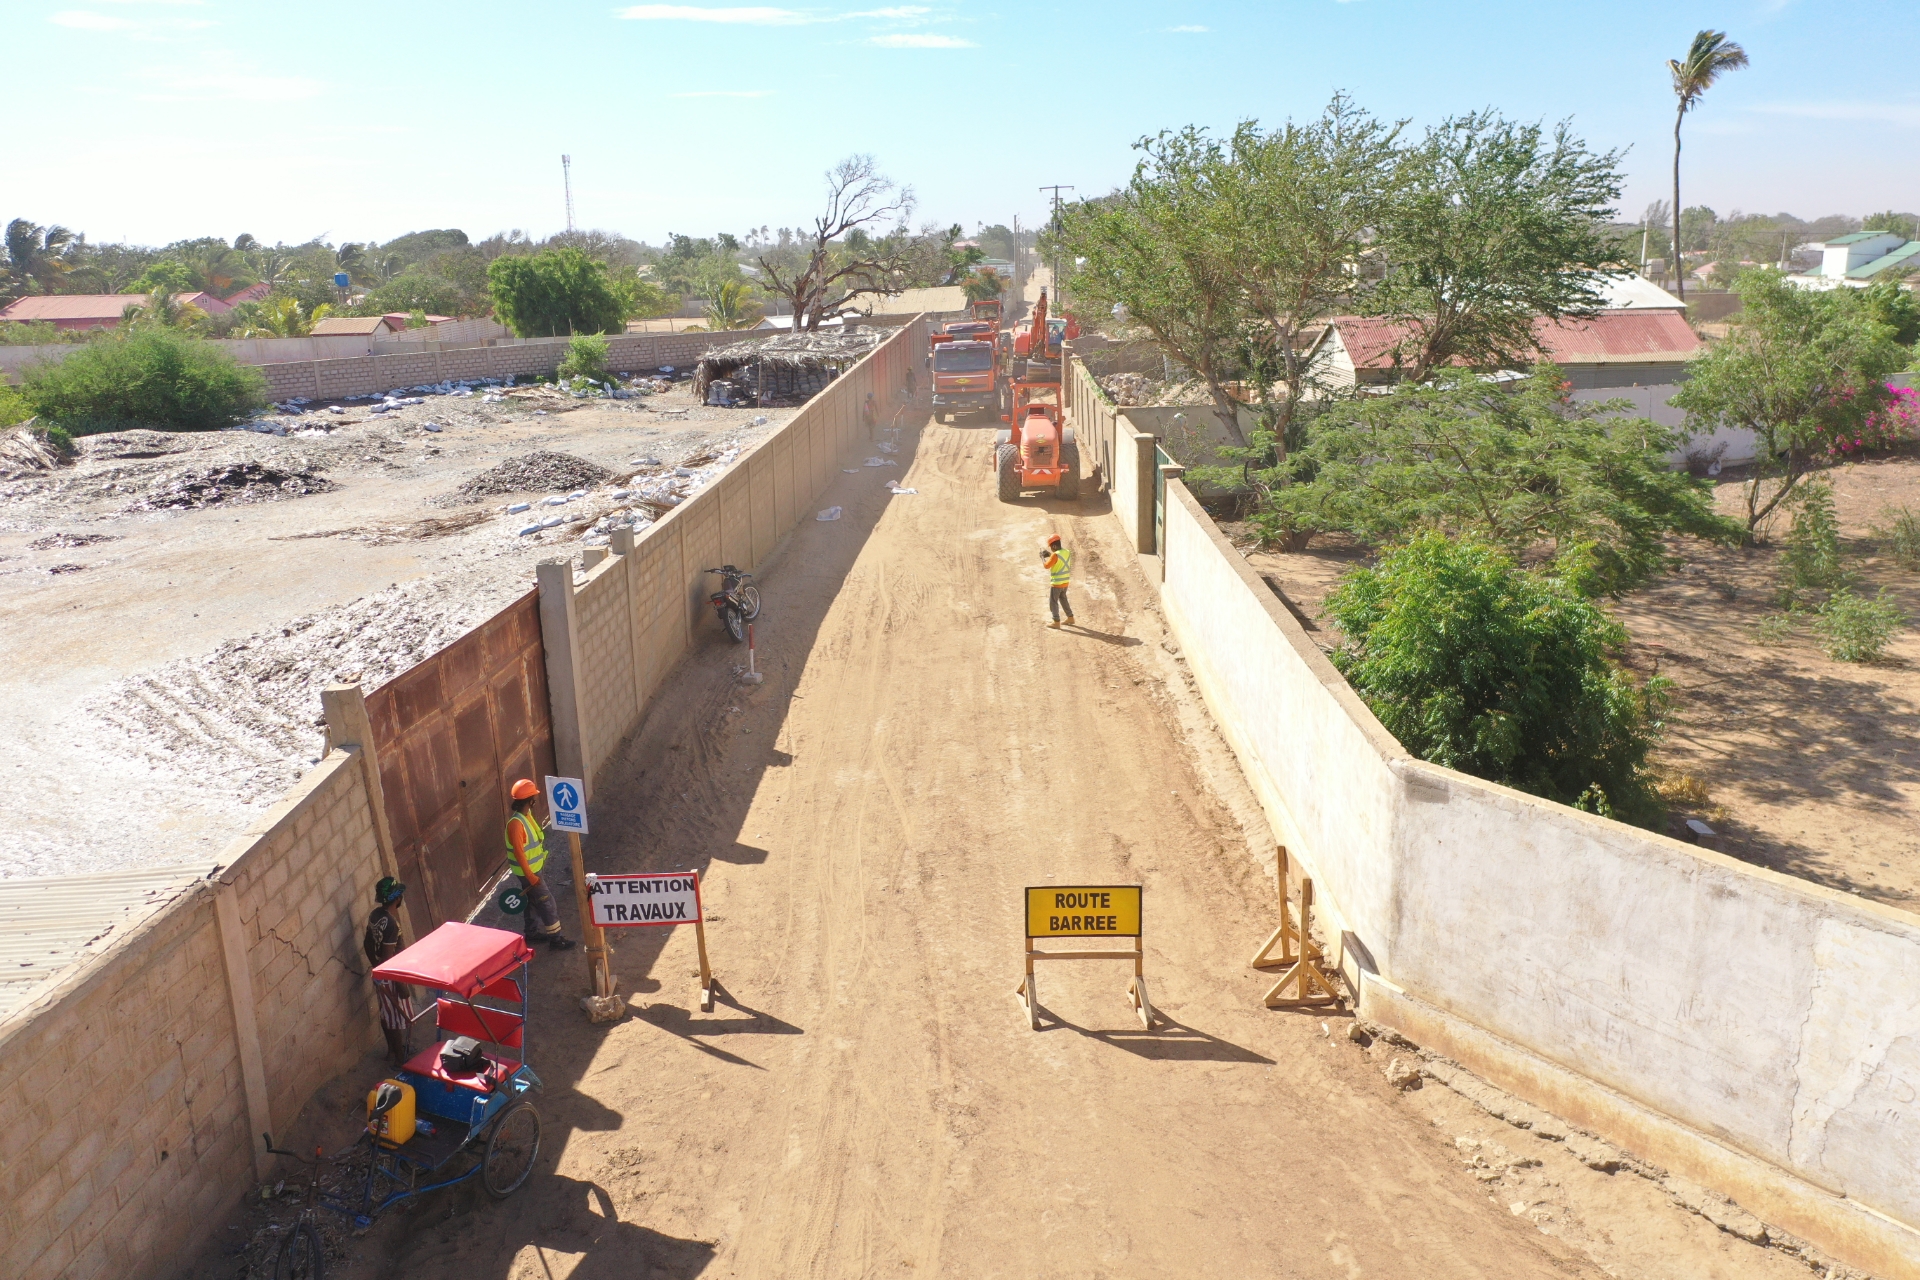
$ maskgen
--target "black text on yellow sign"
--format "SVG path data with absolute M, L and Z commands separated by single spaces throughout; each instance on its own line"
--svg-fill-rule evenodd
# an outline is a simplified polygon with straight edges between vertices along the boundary
M 1139 936 L 1142 931 L 1142 886 L 1058 886 L 1030 887 L 1026 889 L 1026 931 L 1028 937 Z

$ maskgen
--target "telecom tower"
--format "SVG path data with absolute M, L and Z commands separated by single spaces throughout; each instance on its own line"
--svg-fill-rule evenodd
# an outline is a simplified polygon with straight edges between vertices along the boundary
M 565 192 L 566 212 L 566 226 L 568 231 L 572 232 L 576 229 L 574 207 L 571 191 L 570 172 L 570 155 L 563 154 L 561 158 L 563 169 L 563 183 Z

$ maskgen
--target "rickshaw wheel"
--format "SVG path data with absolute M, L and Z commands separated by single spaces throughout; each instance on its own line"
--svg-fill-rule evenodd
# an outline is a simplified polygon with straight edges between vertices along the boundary
M 530 1176 L 539 1147 L 541 1124 L 537 1111 L 531 1104 L 522 1102 L 515 1105 L 502 1114 L 492 1127 L 482 1164 L 482 1181 L 491 1196 L 503 1199 L 519 1189 Z
M 276 1255 L 274 1273 L 275 1280 L 324 1280 L 324 1250 L 316 1228 L 308 1223 L 303 1222 L 296 1225 L 288 1236 L 283 1239 Z

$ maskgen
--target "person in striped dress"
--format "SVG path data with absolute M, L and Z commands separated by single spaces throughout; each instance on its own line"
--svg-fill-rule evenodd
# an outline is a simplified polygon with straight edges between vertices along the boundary
M 363 939 L 363 948 L 371 964 L 376 967 L 399 953 L 406 945 L 399 923 L 393 912 L 402 899 L 406 886 L 392 876 L 380 878 L 375 888 L 376 906 L 370 916 Z M 411 1056 L 410 1033 L 414 1015 L 411 989 L 407 984 L 375 980 L 374 985 L 379 1007 L 379 1018 L 391 1061 L 396 1066 L 404 1065 Z

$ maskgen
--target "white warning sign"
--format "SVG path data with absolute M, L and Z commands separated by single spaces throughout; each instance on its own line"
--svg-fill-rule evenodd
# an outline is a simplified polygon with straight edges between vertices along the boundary
M 593 924 L 603 928 L 696 924 L 702 921 L 698 873 L 693 872 L 656 874 L 610 875 L 602 874 L 589 877 L 589 895 Z

